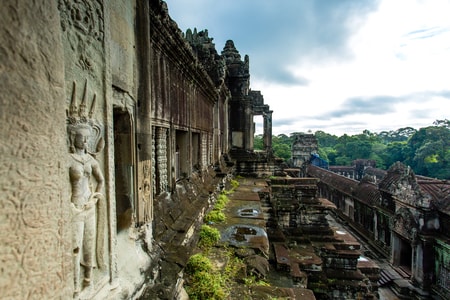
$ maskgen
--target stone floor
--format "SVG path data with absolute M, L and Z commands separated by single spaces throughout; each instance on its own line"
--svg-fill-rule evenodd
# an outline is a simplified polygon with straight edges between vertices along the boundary
M 270 216 L 260 198 L 259 193 L 268 192 L 266 179 L 239 178 L 239 187 L 232 193 L 228 195 L 229 201 L 224 210 L 226 217 L 226 221 L 221 224 L 213 224 L 221 231 L 222 243 L 227 243 L 236 247 L 249 248 L 253 250 L 265 259 L 269 259 L 269 242 L 266 230 L 266 224 Z M 275 269 L 274 266 L 270 266 L 266 279 L 270 283 L 270 287 L 264 286 L 251 286 L 252 299 L 295 299 L 314 300 L 316 299 L 312 291 L 301 287 L 295 286 L 291 278 Z M 239 287 L 235 287 L 233 297 L 239 296 Z
M 387 280 L 403 279 L 402 275 L 397 272 L 389 263 L 386 259 L 382 258 L 371 257 L 372 260 L 379 265 L 382 271 L 382 279 L 380 280 L 379 295 L 379 300 L 400 300 L 399 299 L 389 286 L 388 288 L 388 284 L 385 284 Z M 339 222 L 335 219 L 330 217 L 333 221 L 334 226 L 338 226 L 341 230 L 350 232 L 358 241 L 361 245 L 362 252 L 370 252 L 373 254 L 377 253 L 375 249 L 371 249 L 369 245 L 365 243 L 363 239 L 359 238 L 358 233 L 351 230 L 351 228 Z M 383 273 L 388 275 L 389 279 L 385 279 Z
M 391 289 L 383 287 L 384 288 L 379 288 L 379 299 L 382 300 L 399 300 L 399 299 L 391 290 Z
M 265 252 L 269 244 L 266 231 L 266 224 L 269 217 L 260 200 L 259 194 L 267 190 L 267 183 L 265 179 L 241 178 L 238 180 L 240 184 L 235 192 L 229 195 L 230 201 L 225 210 L 227 221 L 225 224 L 218 225 L 223 234 L 223 241 L 227 240 L 236 246 L 249 247 Z M 272 266 L 266 279 L 275 287 L 292 289 L 290 288 L 296 288 L 290 276 L 285 276 Z M 352 235 L 356 235 L 351 230 L 337 221 L 333 217 L 329 216 L 327 218 L 331 226 L 341 232 L 348 232 Z M 385 300 L 393 300 L 398 299 L 392 291 L 387 287 L 380 287 L 379 292 L 380 299 Z M 301 299 L 315 299 L 310 290 L 303 289 L 304 296 L 309 296 Z M 371 258 L 377 263 L 382 263 L 384 268 L 391 270 L 389 264 L 382 260 L 378 261 Z M 368 249 L 366 244 L 360 239 L 357 239 L 363 249 Z

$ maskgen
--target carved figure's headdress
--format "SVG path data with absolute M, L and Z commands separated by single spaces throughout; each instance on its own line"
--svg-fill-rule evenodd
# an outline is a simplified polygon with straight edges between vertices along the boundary
M 88 114 L 86 110 L 87 109 L 88 87 L 87 81 L 86 79 L 83 93 L 83 97 L 78 108 L 77 101 L 76 90 L 77 86 L 75 80 L 73 84 L 71 101 L 69 109 L 67 113 L 67 120 L 69 139 L 70 147 L 71 152 L 73 152 L 73 146 L 74 136 L 77 130 L 84 129 L 89 129 L 92 133 L 92 138 L 88 148 L 95 149 L 95 152 L 86 149 L 87 152 L 94 155 L 102 150 L 104 146 L 104 141 L 101 135 L 101 127 L 98 123 L 94 118 L 95 109 L 96 101 L 96 94 L 94 94 L 90 108 Z
M 88 124 L 92 125 L 92 118 L 94 114 L 95 110 L 96 98 L 96 94 L 94 94 L 91 106 L 88 114 L 86 114 L 87 90 L 87 81 L 86 79 L 83 93 L 83 97 L 79 107 L 77 107 L 76 90 L 76 82 L 74 81 L 73 83 L 72 96 L 68 114 L 68 124 L 71 125 L 83 124 Z

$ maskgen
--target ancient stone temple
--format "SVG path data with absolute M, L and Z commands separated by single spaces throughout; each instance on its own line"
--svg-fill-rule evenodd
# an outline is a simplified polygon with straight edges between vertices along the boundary
M 389 263 L 384 265 L 381 271 L 380 287 L 390 287 L 398 297 L 404 299 L 428 299 L 432 297 L 438 299 L 445 299 L 449 298 L 448 287 L 450 283 L 448 275 L 449 269 L 447 264 L 449 255 L 448 231 L 450 184 L 446 181 L 415 175 L 410 167 L 397 162 L 386 171 L 369 168 L 364 169 L 365 176 L 359 181 L 355 180 L 315 166 L 309 165 L 307 169 L 307 174 L 312 177 L 320 179 L 318 186 L 319 195 L 333 202 L 337 206 L 336 214 L 356 232 L 365 239 L 371 250 L 372 256 L 384 257 Z
M 292 166 L 299 169 L 300 173 L 298 176 L 306 177 L 306 168 L 310 161 L 313 154 L 317 154 L 318 150 L 318 142 L 316 137 L 313 134 L 297 133 L 292 134 L 293 138 L 292 149 Z
M 177 273 L 183 263 L 179 253 L 188 255 L 193 235 L 205 210 L 212 201 L 231 165 L 228 154 L 232 148 L 252 151 L 254 130 L 253 115 L 264 115 L 266 153 L 270 153 L 272 111 L 264 103 L 262 93 L 250 90 L 248 55 L 242 61 L 232 41 L 227 42 L 222 53 L 218 54 L 206 31 L 182 33 L 170 16 L 165 2 L 159 0 L 141 1 L 66 0 L 30 1 L 5 1 L 0 14 L 0 66 L 2 97 L 0 160 L 1 218 L 0 248 L 1 270 L 0 295 L 8 299 L 128 298 L 139 295 L 147 284 L 170 299 L 177 290 Z
M 349 220 L 369 224 L 373 202 L 355 201 L 350 197 L 327 201 L 323 185 L 328 177 L 306 166 L 309 156 L 317 151 L 317 142 L 306 134 L 293 156 L 300 171 L 294 173 L 312 178 L 272 177 L 280 169 L 272 152 L 272 110 L 265 104 L 262 92 L 250 89 L 250 56 L 242 57 L 233 41 L 228 40 L 219 53 L 207 30 L 188 29 L 184 34 L 171 18 L 165 1 L 79 0 L 5 1 L 0 12 L 0 87 L 2 91 L 0 129 L 0 262 L 0 296 L 6 299 L 184 299 L 183 270 L 196 245 L 203 218 L 234 174 L 247 175 L 244 183 L 234 195 L 233 220 L 255 225 L 230 227 L 234 239 L 250 236 L 264 255 L 274 259 L 277 270 L 287 273 L 296 286 L 295 292 L 309 297 L 343 299 L 370 298 L 376 295 L 378 268 L 361 258 L 360 244 L 328 215 L 343 203 Z M 392 253 L 392 262 L 409 274 L 415 285 L 408 285 L 407 292 L 417 287 L 446 296 L 449 285 L 448 208 L 448 184 L 414 176 L 400 168 L 380 182 L 379 214 L 367 229 L 385 252 Z M 255 117 L 263 116 L 264 151 L 254 151 Z M 438 254 L 429 259 L 432 246 Z M 341 191 L 333 187 L 334 196 Z M 257 272 L 264 276 L 266 269 Z
M 272 142 L 272 112 L 267 104 L 265 106 L 263 97 L 260 91 L 251 91 L 250 86 L 249 58 L 246 54 L 243 61 L 232 40 L 228 40 L 222 52 L 227 68 L 226 84 L 230 87 L 231 96 L 229 104 L 230 112 L 229 126 L 230 130 L 231 151 L 230 154 L 237 162 L 236 169 L 236 174 L 251 174 L 257 177 L 262 177 L 271 175 L 274 171 L 274 164 L 271 146 Z M 253 143 L 255 132 L 255 125 L 253 120 L 256 115 L 263 115 L 263 132 L 264 152 L 256 153 L 253 150 Z
M 293 178 L 277 177 L 270 180 L 272 203 L 276 223 L 269 232 L 269 238 L 272 242 L 277 268 L 287 271 L 298 284 L 312 290 L 318 299 L 377 299 L 377 281 L 379 277 L 379 267 L 363 255 L 360 244 L 351 234 L 340 228 L 334 219 L 330 218 L 330 213 L 336 209 L 335 205 L 326 199 L 318 197 L 318 178 Z

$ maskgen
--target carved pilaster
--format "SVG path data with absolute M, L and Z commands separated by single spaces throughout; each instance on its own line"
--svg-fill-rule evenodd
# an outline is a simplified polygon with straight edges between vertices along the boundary
M 154 127 L 152 127 L 152 159 L 151 157 L 152 165 L 151 169 L 152 179 L 152 185 L 151 183 L 152 191 L 153 195 L 156 195 L 157 191 L 156 186 L 156 128 Z
M 208 157 L 208 138 L 207 134 L 203 134 L 202 132 L 201 137 L 201 167 L 203 168 L 207 165 Z
M 168 185 L 167 161 L 167 128 L 158 127 L 156 131 L 156 159 L 157 169 L 159 184 L 158 188 L 160 193 L 166 191 L 167 191 Z

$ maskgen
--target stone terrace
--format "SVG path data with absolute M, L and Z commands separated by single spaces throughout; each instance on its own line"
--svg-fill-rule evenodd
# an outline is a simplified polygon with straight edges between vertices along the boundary
M 327 297 L 334 299 L 345 297 L 349 299 L 355 298 L 359 295 L 369 299 L 376 299 L 376 283 L 379 278 L 379 267 L 369 259 L 361 257 L 360 245 L 352 235 L 341 229 L 327 213 L 335 206 L 325 199 L 316 198 L 316 179 L 302 179 L 274 178 L 270 180 L 250 178 L 239 178 L 239 187 L 229 196 L 230 200 L 225 210 L 227 219 L 225 224 L 214 224 L 221 231 L 222 243 L 245 249 L 252 249 L 249 254 L 258 256 L 259 266 L 254 266 L 259 272 L 259 276 L 265 278 L 270 283 L 270 287 L 251 287 L 252 295 L 256 297 L 260 293 L 274 297 L 295 297 L 302 295 L 299 299 L 323 299 Z

